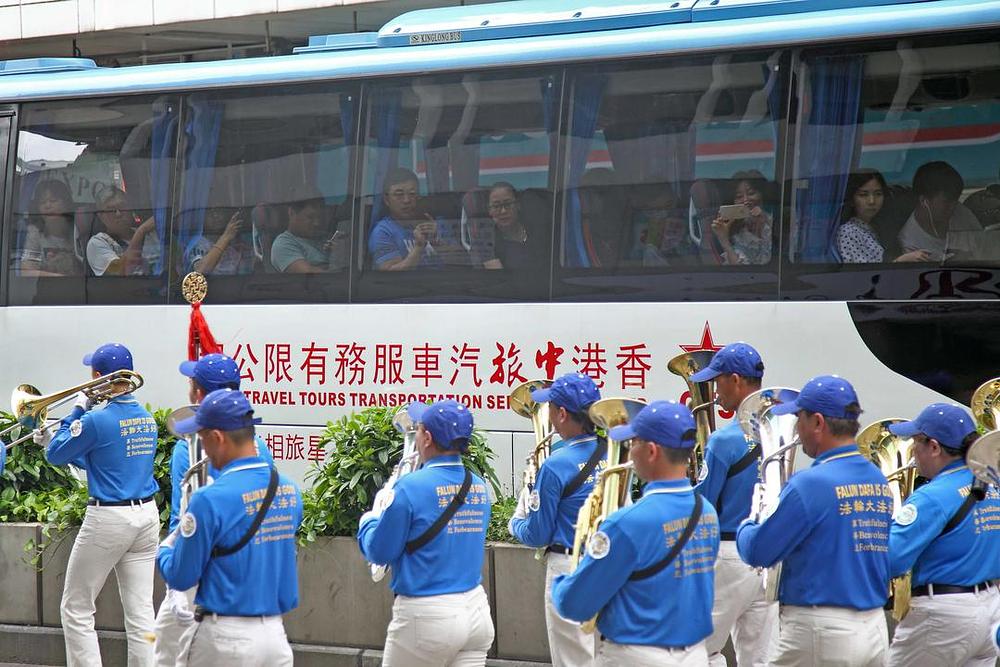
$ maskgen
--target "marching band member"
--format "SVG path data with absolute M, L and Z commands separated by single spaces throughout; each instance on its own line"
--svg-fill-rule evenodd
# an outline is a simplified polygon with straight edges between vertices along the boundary
M 760 447 L 748 441 L 736 419 L 714 432 L 707 439 L 701 478 L 694 489 L 716 508 L 719 518 L 721 541 L 715 572 L 715 600 L 712 613 L 713 631 L 706 643 L 710 666 L 725 667 L 726 663 L 722 650 L 731 632 L 738 664 L 747 667 L 764 667 L 767 663 L 777 619 L 777 605 L 765 599 L 761 571 L 744 563 L 737 552 L 735 538 L 738 525 L 749 515 L 754 486 L 758 478 L 758 466 L 761 454 Z M 761 388 L 764 365 L 758 352 L 747 343 L 737 342 L 726 346 L 715 354 L 709 366 L 691 376 L 690 382 L 716 381 L 717 405 L 734 413 L 746 397 Z
M 553 667 L 588 667 L 593 664 L 596 646 L 594 636 L 583 632 L 578 623 L 563 618 L 554 607 L 552 596 L 552 582 L 558 575 L 568 573 L 571 567 L 570 551 L 574 538 L 577 515 L 593 488 L 597 475 L 605 463 L 605 446 L 597 440 L 594 426 L 587 414 L 589 407 L 600 398 L 599 390 L 590 377 L 580 373 L 571 373 L 556 379 L 549 388 L 533 391 L 530 397 L 537 402 L 550 402 L 550 420 L 554 430 L 563 440 L 563 445 L 556 452 L 556 446 L 538 470 L 534 489 L 529 497 L 525 488 L 509 526 L 510 533 L 524 545 L 546 549 L 545 619 Z
M 181 592 L 197 585 L 195 620 L 184 632 L 178 664 L 194 667 L 289 666 L 294 662 L 280 616 L 298 605 L 298 585 L 295 536 L 302 517 L 301 495 L 297 486 L 256 453 L 253 409 L 243 392 L 223 388 L 207 395 L 192 418 L 178 422 L 174 430 L 179 433 L 198 433 L 207 456 L 219 472 L 214 483 L 197 489 L 176 529 L 161 544 L 157 556 L 158 567 L 168 586 Z
M 970 490 L 974 477 L 964 460 L 965 452 L 978 437 L 974 420 L 966 410 L 958 406 L 940 403 L 927 406 L 913 421 L 890 425 L 889 430 L 900 437 L 914 437 L 913 452 L 919 474 L 931 480 L 914 491 L 894 515 L 889 541 L 890 575 L 899 577 L 912 569 L 912 598 L 909 612 L 897 627 L 889 652 L 889 664 L 911 667 L 947 665 L 994 665 L 996 657 L 992 641 L 992 628 L 1000 619 L 1000 595 L 995 584 L 1000 575 L 1000 497 L 993 488 L 979 504 Z
M 640 500 L 611 514 L 588 543 L 586 553 L 574 573 L 555 578 L 552 595 L 557 611 L 565 617 L 582 623 L 600 612 L 596 626 L 603 637 L 596 664 L 605 667 L 654 667 L 708 665 L 704 639 L 712 632 L 713 567 L 719 547 L 719 522 L 714 508 L 694 492 L 686 475 L 695 442 L 695 422 L 688 408 L 673 402 L 659 400 L 642 409 L 630 423 L 610 429 L 609 437 L 617 441 L 631 440 L 629 456 L 638 477 L 647 482 Z
M 777 505 L 742 523 L 736 532 L 739 555 L 750 565 L 766 568 L 783 562 L 778 598 L 781 604 L 779 645 L 771 664 L 777 666 L 838 664 L 859 667 L 883 665 L 887 651 L 887 629 L 883 610 L 889 587 L 888 534 L 893 501 L 884 475 L 859 452 L 855 441 L 861 409 L 855 391 L 848 381 L 836 376 L 820 376 L 808 381 L 795 401 L 774 406 L 771 414 L 797 414 L 797 431 L 805 453 L 814 458 L 812 466 L 793 475 L 781 491 Z
M 146 638 L 153 628 L 153 571 L 160 526 L 159 514 L 153 497 L 159 488 L 153 476 L 153 466 L 157 444 L 157 426 L 153 417 L 129 394 L 123 394 L 109 401 L 103 409 L 93 410 L 88 397 L 81 393 L 69 415 L 63 419 L 47 446 L 46 459 L 55 466 L 69 463 L 86 470 L 90 498 L 83 523 L 74 543 L 68 563 L 60 609 L 68 664 L 89 667 L 102 664 L 95 625 L 95 602 L 111 570 L 115 570 L 121 595 L 127 637 L 129 665 L 149 665 L 153 658 L 153 648 Z M 124 345 L 109 342 L 84 358 L 83 363 L 91 367 L 94 378 L 122 369 L 133 370 L 133 357 Z
M 361 517 L 358 532 L 359 548 L 370 563 L 392 566 L 391 588 L 396 595 L 382 662 L 385 667 L 483 666 L 494 635 L 488 600 L 481 583 L 486 531 L 492 510 L 485 482 L 462 465 L 461 454 L 467 448 L 473 429 L 473 417 L 467 408 L 452 399 L 430 404 L 412 403 L 407 411 L 417 426 L 416 445 L 423 468 L 400 478 L 394 488 L 378 492 L 374 509 Z
M 179 591 L 168 588 L 155 620 L 155 658 L 157 667 L 172 667 L 176 662 L 181 638 L 186 627 L 194 622 L 194 610 L 192 606 L 197 588 Z M 189 378 L 189 401 L 197 406 L 211 392 L 225 388 L 239 390 L 241 380 L 238 364 L 225 354 L 213 353 L 204 355 L 197 361 L 186 361 L 180 364 L 180 373 Z M 176 528 L 180 518 L 180 504 L 183 493 L 181 487 L 184 476 L 191 464 L 188 440 L 179 438 L 173 445 L 170 467 L 172 487 L 171 506 L 168 533 Z M 270 466 L 275 464 L 268 448 L 257 434 L 255 440 L 257 454 Z M 210 466 L 208 475 L 214 479 L 219 472 Z

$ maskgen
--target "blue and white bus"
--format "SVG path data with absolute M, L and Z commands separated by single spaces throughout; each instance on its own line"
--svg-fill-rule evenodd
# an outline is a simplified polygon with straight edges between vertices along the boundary
M 532 439 L 529 424 L 507 409 L 506 394 L 521 380 L 581 370 L 601 382 L 605 395 L 680 398 L 686 385 L 665 369 L 669 357 L 745 339 L 762 350 L 768 383 L 796 386 L 817 373 L 837 372 L 856 383 L 868 418 L 907 416 L 934 399 L 968 402 L 972 389 L 1000 371 L 1000 177 L 1000 0 L 720 0 L 547 2 L 525 1 L 411 12 L 372 33 L 318 37 L 290 56 L 112 69 L 79 58 L 0 62 L 0 164 L 2 388 L 29 381 L 48 392 L 82 381 L 81 355 L 109 339 L 128 343 L 147 382 L 142 396 L 157 407 L 184 403 L 185 384 L 176 367 L 185 355 L 187 309 L 179 280 L 194 267 L 209 275 L 206 316 L 218 338 L 242 365 L 246 390 L 258 408 L 277 460 L 295 475 L 321 456 L 316 437 L 325 421 L 369 405 L 448 395 L 468 402 L 499 452 L 510 484 Z

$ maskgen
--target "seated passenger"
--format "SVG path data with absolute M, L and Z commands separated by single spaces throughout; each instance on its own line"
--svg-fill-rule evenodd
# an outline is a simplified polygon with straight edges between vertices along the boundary
M 20 276 L 78 276 L 83 274 L 82 260 L 78 254 L 74 221 L 74 204 L 68 187 L 63 181 L 50 180 L 40 182 L 35 189 L 24 240 L 20 255 Z
M 918 199 L 914 210 L 899 233 L 899 241 L 904 251 L 925 250 L 930 261 L 942 262 L 958 254 L 965 258 L 977 253 L 977 234 L 981 234 L 982 228 L 975 216 L 958 202 L 964 187 L 964 181 L 958 172 L 946 162 L 938 161 L 924 164 L 918 168 L 913 180 L 913 194 Z
M 421 209 L 418 180 L 413 172 L 404 168 L 395 168 L 387 174 L 383 190 L 383 202 L 387 210 L 386 215 L 374 225 L 368 240 L 368 250 L 378 271 L 395 271 L 419 268 L 441 268 L 445 257 L 457 252 L 456 246 L 443 224 Z
M 521 217 L 522 210 L 517 191 L 509 182 L 498 182 L 493 185 L 488 194 L 487 211 L 491 223 L 489 228 L 474 242 L 473 255 L 475 265 L 488 269 L 528 270 L 537 269 L 547 258 L 547 243 L 541 232 Z
M 759 171 L 752 170 L 736 173 L 732 178 L 734 185 L 733 203 L 744 207 L 738 214 L 720 215 L 711 223 L 712 230 L 722 248 L 722 260 L 724 264 L 735 265 L 757 265 L 770 263 L 772 240 L 772 217 L 765 209 L 766 178 Z
M 613 269 L 627 253 L 629 230 L 628 225 L 623 224 L 625 201 L 621 190 L 616 187 L 617 174 L 613 170 L 602 167 L 588 169 L 581 177 L 579 193 L 580 200 L 581 227 L 588 255 L 594 267 Z
M 984 189 L 975 192 L 968 196 L 963 203 L 976 217 L 984 229 L 992 231 L 1000 228 L 1000 183 L 990 184 Z
M 330 256 L 334 245 L 346 243 L 346 238 L 338 232 L 326 239 L 327 231 L 325 203 L 322 194 L 307 185 L 297 189 L 292 202 L 288 207 L 288 228 L 274 239 L 271 249 L 271 262 L 277 271 L 285 273 L 322 273 L 330 271 Z
M 638 235 L 633 242 L 627 259 L 639 261 L 642 266 L 668 266 L 673 262 L 693 259 L 696 249 L 689 236 L 685 211 L 678 207 L 677 198 L 669 186 L 658 189 L 651 197 L 647 196 L 635 213 L 633 228 Z
M 97 200 L 98 207 L 97 215 L 106 230 L 95 235 L 88 241 L 86 251 L 88 264 L 96 276 L 112 275 L 127 276 L 151 275 L 161 253 L 160 242 L 158 238 L 153 216 L 138 224 L 138 218 L 128 206 L 126 194 L 118 188 L 110 187 L 100 193 Z
M 884 244 L 880 239 L 874 222 L 881 211 L 889 189 L 883 175 L 875 169 L 862 169 L 851 174 L 848 179 L 842 213 L 843 221 L 838 229 L 836 238 L 837 250 L 843 263 L 880 263 L 886 261 Z M 901 254 L 890 261 L 898 262 L 928 261 L 930 255 L 924 250 L 915 250 Z
M 203 224 L 203 233 L 188 254 L 187 270 L 216 275 L 245 275 L 253 272 L 255 259 L 252 246 L 247 241 L 243 232 L 245 222 L 241 211 L 218 207 L 206 209 Z

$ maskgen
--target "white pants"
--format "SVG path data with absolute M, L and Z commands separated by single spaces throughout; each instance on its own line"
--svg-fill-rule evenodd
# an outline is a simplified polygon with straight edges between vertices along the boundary
M 707 667 L 708 663 L 705 641 L 683 649 L 671 649 L 647 646 L 626 644 L 619 644 L 605 640 L 600 643 L 596 664 L 600 667 Z
M 884 611 L 880 608 L 863 611 L 839 607 L 806 607 L 783 605 L 780 610 L 780 640 L 771 664 L 776 667 L 881 667 L 886 663 L 888 648 L 888 635 Z
M 174 667 L 181 649 L 181 638 L 193 621 L 186 623 L 177 618 L 169 606 L 170 602 L 169 597 L 164 597 L 156 616 L 154 629 L 156 638 L 154 649 L 156 667 Z M 197 585 L 188 590 L 183 592 L 188 601 L 190 609 L 194 611 L 194 600 L 197 590 Z
M 396 596 L 393 606 L 393 616 L 388 629 L 382 665 L 386 667 L 481 667 L 485 665 L 487 653 L 493 642 L 494 634 L 488 599 L 482 587 L 478 587 L 463 593 L 421 597 Z
M 912 597 L 909 613 L 898 625 L 889 652 L 889 666 L 936 667 L 943 665 L 954 667 L 994 667 L 996 654 L 990 634 L 995 623 L 1000 622 L 1000 594 L 995 587 L 991 586 L 978 592 L 930 596 Z
M 590 634 L 583 632 L 579 623 L 562 618 L 554 607 L 552 599 L 552 584 L 557 575 L 570 573 L 571 567 L 571 558 L 566 554 L 546 553 L 545 617 L 552 667 L 591 667 L 594 663 L 596 649 L 597 633 Z
M 731 632 L 739 667 L 766 667 L 776 636 L 778 609 L 777 603 L 764 601 L 763 572 L 745 564 L 738 555 L 735 541 L 722 541 L 715 566 L 715 599 L 712 613 L 713 633 L 706 641 L 710 667 L 726 667 L 726 660 L 721 652 Z
M 141 505 L 119 507 L 89 506 L 69 558 L 60 610 L 66 648 L 68 666 L 96 667 L 102 665 L 95 625 L 96 599 L 113 568 L 117 577 L 123 609 L 128 648 L 128 667 L 145 667 L 153 664 L 153 644 L 148 640 L 154 624 L 153 596 L 153 575 L 159 535 L 159 516 L 155 502 L 150 501 Z
M 186 628 L 181 642 L 183 647 L 176 663 L 178 667 L 293 667 L 293 655 L 284 630 L 281 616 L 251 617 L 217 616 L 208 615 L 200 622 L 194 622 Z

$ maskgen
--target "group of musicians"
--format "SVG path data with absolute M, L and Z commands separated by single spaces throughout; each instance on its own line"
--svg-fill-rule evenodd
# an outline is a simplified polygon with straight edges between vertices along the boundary
M 607 516 L 579 554 L 572 554 L 578 513 L 601 479 L 607 442 L 587 413 L 601 394 L 589 376 L 574 372 L 532 392 L 533 401 L 546 404 L 557 438 L 530 488 L 523 489 L 508 530 L 522 543 L 545 550 L 545 620 L 554 666 L 725 665 L 721 650 L 731 635 L 739 665 L 993 665 L 1000 612 L 1000 496 L 994 488 L 977 495 L 964 455 L 978 436 L 972 415 L 956 405 L 934 404 L 890 429 L 899 436 L 912 438 L 917 469 L 928 481 L 896 508 L 884 474 L 857 449 L 861 403 L 849 382 L 836 376 L 818 376 L 771 412 L 797 415 L 797 436 L 814 463 L 791 477 L 769 507 L 757 478 L 761 450 L 734 423 L 709 435 L 697 485 L 688 481 L 697 423 L 686 405 L 656 400 L 605 435 L 625 445 L 635 473 L 645 484 L 640 498 Z M 292 665 L 292 655 L 280 617 L 298 604 L 295 534 L 302 517 L 301 493 L 276 467 L 253 429 L 259 421 L 240 386 L 235 361 L 213 353 L 180 366 L 197 409 L 173 425 L 174 433 L 195 435 L 209 462 L 209 479 L 181 508 L 181 480 L 190 465 L 189 441 L 177 440 L 172 458 L 173 502 L 168 536 L 160 542 L 153 469 L 157 423 L 130 393 L 124 391 L 98 408 L 84 393 L 51 438 L 43 428 L 34 434 L 50 462 L 86 469 L 90 501 L 68 563 L 61 609 L 68 665 L 101 665 L 94 619 L 96 598 L 113 568 L 120 588 L 128 640 L 128 665 Z M 473 433 L 473 415 L 458 402 L 409 405 L 421 467 L 378 493 L 372 510 L 360 518 L 357 538 L 367 561 L 391 567 L 395 599 L 382 660 L 387 667 L 482 666 L 495 635 L 481 574 L 491 507 L 487 484 L 461 462 Z M 718 405 L 731 411 L 761 386 L 765 366 L 753 346 L 739 342 L 721 349 L 693 381 L 715 380 Z M 912 571 L 912 604 L 889 645 L 884 610 L 891 578 Z M 95 378 L 134 365 L 128 349 L 112 342 L 84 357 Z M 765 597 L 764 570 L 781 564 L 777 603 Z M 169 586 L 154 620 L 152 592 L 154 566 Z M 582 624 L 597 616 L 595 632 L 584 632 Z

